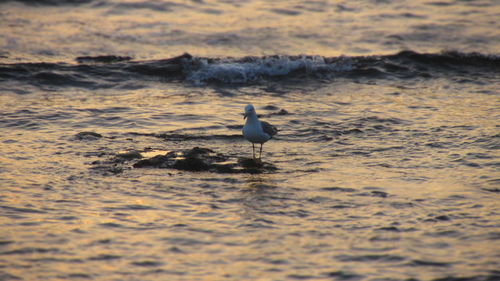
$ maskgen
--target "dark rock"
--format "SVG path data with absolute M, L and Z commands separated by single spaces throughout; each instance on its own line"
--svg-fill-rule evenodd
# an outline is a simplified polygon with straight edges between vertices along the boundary
M 140 152 L 135 150 L 134 150 L 126 152 L 117 154 L 116 156 L 125 160 L 139 159 L 143 158 Z
M 269 163 L 259 160 L 251 158 L 239 158 L 238 160 L 238 164 L 242 167 L 244 172 L 247 173 L 251 173 L 253 174 L 273 171 L 276 171 L 277 169 L 275 166 Z
M 191 149 L 178 151 L 171 151 L 165 154 L 160 154 L 149 158 L 139 159 L 143 158 L 142 151 L 132 151 L 115 154 L 112 158 L 105 160 L 91 162 L 95 166 L 91 169 L 102 171 L 106 174 L 110 173 L 115 174 L 123 172 L 123 168 L 133 161 L 131 166 L 134 168 L 152 168 L 173 169 L 185 171 L 200 172 L 225 173 L 251 173 L 253 174 L 275 172 L 277 169 L 274 165 L 251 158 L 239 158 L 226 156 L 207 148 L 199 147 L 195 147 Z M 150 153 L 154 151 L 144 149 L 144 151 Z M 157 151 L 160 153 L 166 153 L 163 151 Z
M 95 140 L 103 137 L 101 134 L 93 132 L 85 131 L 86 132 L 81 132 L 75 135 L 75 139 L 80 140 Z
M 250 158 L 240 158 L 239 160 L 238 158 L 238 163 L 242 166 L 246 168 L 262 168 L 264 164 L 263 163 L 262 161 L 256 159 Z
M 166 155 L 160 155 L 150 158 L 141 160 L 132 165 L 135 168 L 142 168 L 146 167 L 161 168 L 168 168 L 187 171 L 202 171 L 218 173 L 256 173 L 271 172 L 277 170 L 277 169 L 274 165 L 256 160 L 247 158 L 241 158 L 236 160 L 232 160 L 228 157 L 207 148 L 194 147 L 193 149 L 176 152 L 171 152 Z
M 196 157 L 200 155 L 205 155 L 211 153 L 216 153 L 212 150 L 207 148 L 194 147 L 194 148 L 188 151 L 187 150 L 186 157 Z
M 171 167 L 175 169 L 181 170 L 192 171 L 204 171 L 209 170 L 210 166 L 207 162 L 202 159 L 196 157 L 196 153 L 195 156 L 191 155 L 186 155 L 186 158 L 177 160 L 174 163 Z
M 148 167 L 161 168 L 165 168 L 169 165 L 167 163 L 171 162 L 173 160 L 172 159 L 171 155 L 167 154 L 168 155 L 158 155 L 151 158 L 144 159 L 139 161 L 134 164 L 133 165 L 134 168 L 144 168 Z

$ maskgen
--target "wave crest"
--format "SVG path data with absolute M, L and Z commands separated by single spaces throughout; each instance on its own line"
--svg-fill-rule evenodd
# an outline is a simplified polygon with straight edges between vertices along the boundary
M 313 76 L 326 75 L 330 75 L 336 72 L 341 72 L 353 70 L 353 63 L 351 60 L 342 58 L 335 62 L 327 62 L 324 57 L 318 56 L 267 56 L 269 57 L 256 58 L 230 59 L 210 60 L 201 58 L 194 62 L 189 62 L 186 73 L 186 80 L 195 84 L 203 84 L 207 82 L 218 82 L 234 84 L 259 81 L 264 78 L 285 77 L 291 74 L 301 74 Z
M 438 53 L 419 53 L 412 51 L 404 51 L 391 55 L 323 57 L 324 56 L 276 56 L 229 58 L 213 58 L 195 57 L 187 53 L 170 59 L 143 61 L 134 61 L 128 57 L 111 56 L 81 57 L 77 58 L 78 64 L 58 63 L 32 63 L 0 64 L 0 83 L 10 84 L 10 88 L 18 88 L 19 83 L 31 85 L 42 88 L 59 87 L 77 87 L 94 89 L 99 88 L 148 87 L 148 81 L 175 82 L 187 82 L 196 85 L 203 85 L 211 83 L 236 84 L 260 83 L 270 80 L 281 80 L 286 82 L 288 79 L 306 81 L 317 79 L 334 79 L 340 77 L 348 79 L 400 79 L 454 77 L 475 78 L 482 77 L 497 77 L 500 69 L 500 57 L 495 55 L 487 55 L 479 53 L 463 53 L 455 51 L 449 51 Z

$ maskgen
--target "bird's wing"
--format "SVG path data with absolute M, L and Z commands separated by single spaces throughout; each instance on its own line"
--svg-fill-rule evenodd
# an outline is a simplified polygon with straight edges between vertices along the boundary
M 271 137 L 272 137 L 277 134 L 278 131 L 277 128 L 265 121 L 261 121 L 261 124 L 264 131 L 267 134 Z

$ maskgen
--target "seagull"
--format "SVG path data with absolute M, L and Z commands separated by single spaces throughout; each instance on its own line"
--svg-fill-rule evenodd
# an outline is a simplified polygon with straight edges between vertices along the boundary
M 255 160 L 255 143 L 260 143 L 260 148 L 259 159 L 261 159 L 262 149 L 263 144 L 272 138 L 278 131 L 275 127 L 267 122 L 259 120 L 253 105 L 249 104 L 245 107 L 244 118 L 246 122 L 242 130 L 244 138 L 252 143 L 253 153 L 253 157 Z

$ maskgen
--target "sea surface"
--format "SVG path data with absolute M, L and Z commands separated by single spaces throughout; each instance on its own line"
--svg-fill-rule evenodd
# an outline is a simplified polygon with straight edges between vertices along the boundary
M 237 0 L 147 1 L 89 0 L 0 1 L 0 280 L 393 280 L 500 281 L 500 3 L 493 0 L 386 0 L 346 1 L 306 0 L 282 1 Z M 257 169 L 252 172 L 215 170 L 193 171 L 163 167 L 139 167 L 138 160 L 190 150 L 207 151 L 233 164 L 252 157 L 252 145 L 241 136 L 245 105 L 253 104 L 261 118 L 280 129 L 277 136 L 263 145 L 262 162 L 273 169 Z

